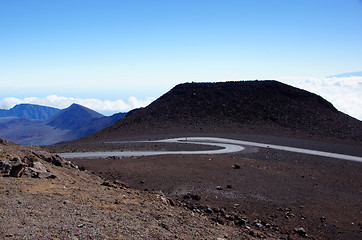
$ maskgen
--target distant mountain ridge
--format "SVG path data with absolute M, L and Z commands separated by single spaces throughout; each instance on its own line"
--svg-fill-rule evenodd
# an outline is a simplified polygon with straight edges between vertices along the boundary
M 0 118 L 0 137 L 15 143 L 25 145 L 50 145 L 58 142 L 74 140 L 100 130 L 114 123 L 127 114 L 125 113 L 119 113 L 108 117 L 83 106 L 77 104 L 73 104 L 69 107 L 59 111 L 50 118 L 43 120 L 33 120 L 17 117 L 6 117 Z M 29 109 L 32 106 L 25 106 Z
M 14 117 L 23 118 L 31 120 L 43 120 L 48 119 L 52 117 L 56 114 L 62 110 L 56 108 L 38 105 L 32 104 L 19 104 L 8 110 L 2 109 L 0 109 L 0 117 Z
M 118 113 L 108 117 L 101 114 L 97 112 L 85 107 L 78 104 L 72 104 L 71 106 L 61 111 L 56 115 L 45 123 L 58 129 L 67 130 L 68 132 L 64 135 L 64 139 L 67 141 L 76 139 L 82 137 L 100 130 L 114 123 L 125 116 L 127 113 Z

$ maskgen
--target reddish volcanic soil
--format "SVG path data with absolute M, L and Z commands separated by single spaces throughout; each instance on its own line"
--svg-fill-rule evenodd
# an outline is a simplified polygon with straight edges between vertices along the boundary
M 236 154 L 214 155 L 177 155 L 138 157 L 115 159 L 74 159 L 74 162 L 100 175 L 109 180 L 117 180 L 127 183 L 133 188 L 149 192 L 156 191 L 161 191 L 179 204 L 208 216 L 211 220 L 242 228 L 249 227 L 263 231 L 266 235 L 279 234 L 284 237 L 293 236 L 302 237 L 293 230 L 302 227 L 309 237 L 319 239 L 359 239 L 361 235 L 362 163 L 348 161 L 253 147 L 247 147 L 244 151 Z M 308 146 L 325 150 L 332 149 L 342 153 L 351 152 L 362 156 L 362 148 L 292 139 L 285 139 L 293 145 Z M 145 149 L 156 148 L 153 144 L 145 143 L 143 147 L 138 143 L 135 149 Z M 162 146 L 162 149 L 180 149 L 180 147 Z M 282 142 L 281 138 L 270 137 L 275 142 Z M 131 145 L 127 145 L 124 149 L 130 149 Z M 192 199 L 196 194 L 200 199 Z M 235 168 L 235 164 L 241 166 Z

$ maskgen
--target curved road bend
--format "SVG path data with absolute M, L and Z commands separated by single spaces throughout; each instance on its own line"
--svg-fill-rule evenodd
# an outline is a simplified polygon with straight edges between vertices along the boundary
M 126 151 L 118 152 L 120 151 L 104 152 L 88 152 L 60 153 L 59 155 L 65 158 L 105 158 L 113 156 L 120 157 L 143 156 L 157 155 L 174 154 L 219 154 L 232 153 L 244 150 L 243 146 L 253 146 L 257 147 L 274 149 L 279 150 L 300 153 L 321 156 L 340 159 L 353 161 L 362 162 L 362 157 L 334 153 L 314 150 L 300 148 L 269 144 L 245 141 L 230 139 L 211 137 L 186 137 L 182 138 L 176 138 L 153 141 L 152 142 L 186 143 L 190 144 L 199 144 L 217 146 L 224 148 L 218 150 L 196 151 Z
M 214 150 L 196 151 L 109 151 L 87 152 L 82 152 L 62 153 L 58 153 L 61 157 L 68 158 L 96 158 L 119 157 L 146 156 L 156 155 L 179 154 L 184 154 L 188 155 L 195 154 L 222 154 L 238 152 L 244 150 L 244 147 L 239 145 L 222 143 L 209 142 L 189 141 L 185 141 L 185 137 L 181 139 L 170 139 L 154 141 L 134 141 L 137 142 L 159 142 L 182 143 L 194 144 L 216 146 L 221 147 L 221 149 Z M 112 143 L 120 143 L 118 142 L 109 142 Z

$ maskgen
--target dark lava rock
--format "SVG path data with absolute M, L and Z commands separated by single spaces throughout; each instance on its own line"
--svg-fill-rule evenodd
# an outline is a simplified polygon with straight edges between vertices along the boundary
M 117 188 L 117 186 L 108 181 L 105 181 L 100 185 L 114 188 Z
M 22 174 L 25 169 L 26 165 L 22 163 L 16 165 L 14 165 L 11 167 L 10 174 L 11 177 L 21 177 Z
M 197 201 L 201 200 L 201 196 L 197 194 L 191 194 L 191 197 L 192 199 Z
M 1 173 L 6 175 L 9 174 L 10 168 L 11 170 L 11 164 L 10 166 L 9 161 L 5 160 L 0 160 L 0 169 Z
M 9 142 L 7 140 L 0 138 L 0 144 L 4 145 L 8 145 Z
M 201 196 L 197 194 L 194 194 L 188 193 L 184 195 L 183 198 L 184 199 L 192 199 L 197 201 L 201 200 Z
M 53 160 L 53 155 L 51 153 L 44 151 L 36 151 L 38 152 L 33 152 L 34 156 L 35 155 L 41 159 L 47 162 L 50 162 L 50 164 Z
M 294 227 L 294 232 L 303 237 L 306 237 L 307 235 L 306 230 L 305 232 L 304 228 L 300 227 L 296 227 L 295 229 Z
M 38 152 L 33 152 L 34 155 L 43 160 L 47 162 L 51 163 L 56 166 L 64 166 L 66 164 L 65 160 L 58 155 L 54 155 L 48 152 L 44 151 L 36 151 Z
M 207 207 L 205 211 L 206 213 L 211 214 L 214 212 L 212 209 L 213 208 Z
M 167 200 L 169 200 L 169 204 L 172 206 L 176 206 L 175 202 L 170 198 Z
M 240 165 L 236 164 L 234 164 L 233 167 L 235 169 L 240 169 L 241 168 Z
M 237 218 L 233 215 L 225 215 L 225 218 L 230 221 L 233 221 Z
M 248 220 L 244 219 L 240 219 L 242 220 L 237 221 L 235 224 L 239 226 L 245 226 L 247 224 Z
M 56 166 L 64 166 L 65 163 L 63 159 L 60 157 L 56 155 L 57 156 L 52 156 L 52 164 L 54 164 Z
M 124 188 L 129 188 L 131 187 L 127 184 L 123 182 L 121 182 L 117 180 L 116 180 L 112 182 L 114 183 L 113 184 L 117 185 Z
M 225 223 L 225 222 L 222 218 L 218 217 L 214 218 L 211 218 L 211 220 L 216 222 L 222 225 L 226 224 Z
M 183 197 L 183 199 L 190 199 L 191 198 L 189 194 L 185 194 Z
M 258 228 L 262 228 L 264 226 L 259 222 L 254 222 L 254 226 Z

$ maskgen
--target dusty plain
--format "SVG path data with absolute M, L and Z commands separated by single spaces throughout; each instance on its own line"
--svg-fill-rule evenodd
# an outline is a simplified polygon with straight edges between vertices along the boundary
M 208 155 L 174 155 L 122 158 L 90 159 L 72 159 L 77 164 L 109 181 L 117 180 L 127 184 L 132 188 L 147 192 L 161 192 L 178 205 L 208 217 L 211 221 L 244 230 L 255 229 L 263 232 L 266 236 L 278 238 L 297 238 L 306 237 L 314 239 L 359 239 L 361 235 L 362 163 L 349 161 L 254 147 L 246 147 L 244 151 L 232 154 Z M 362 156 L 362 148 L 357 145 L 332 144 L 309 140 L 251 135 L 240 135 L 239 139 L 271 143 Z M 118 143 L 102 145 L 101 150 L 190 150 L 209 149 L 210 146 L 201 146 L 145 142 L 146 143 Z M 90 144 L 72 145 L 71 151 L 83 151 L 98 150 Z M 238 139 L 238 135 L 223 135 L 223 137 Z M 306 234 L 295 232 L 302 228 Z

